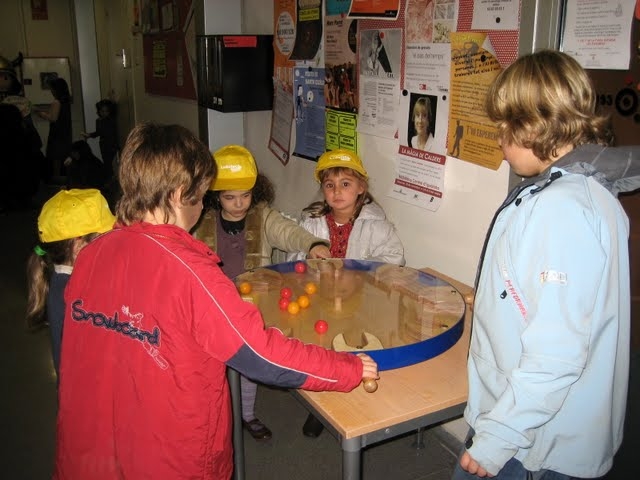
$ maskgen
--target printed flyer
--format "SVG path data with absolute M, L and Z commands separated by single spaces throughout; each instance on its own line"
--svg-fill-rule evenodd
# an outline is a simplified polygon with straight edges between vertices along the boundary
M 503 160 L 503 154 L 498 144 L 498 132 L 496 126 L 485 115 L 484 103 L 489 86 L 502 69 L 496 57 L 486 34 L 477 32 L 451 33 L 451 83 L 448 138 L 449 155 L 496 171 Z

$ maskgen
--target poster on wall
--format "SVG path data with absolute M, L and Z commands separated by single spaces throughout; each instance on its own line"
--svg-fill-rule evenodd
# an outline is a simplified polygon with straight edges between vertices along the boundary
M 504 69 L 513 62 L 518 57 L 519 33 L 519 29 L 509 30 L 488 29 L 479 33 L 484 33 L 487 37 L 494 51 L 495 57 Z M 474 18 L 474 10 L 475 0 L 458 0 L 457 26 L 455 31 L 462 32 L 468 32 L 475 29 L 471 26 Z M 505 0 L 505 3 L 511 4 L 511 0 Z
M 386 138 L 394 138 L 397 133 L 397 126 L 396 122 L 399 103 L 402 29 L 373 29 L 360 31 L 359 64 L 359 111 L 360 115 L 358 128 L 359 132 Z
M 324 60 L 325 68 L 325 102 L 328 107 L 356 113 L 358 96 L 356 72 L 357 68 L 357 58 L 356 54 L 357 48 L 357 20 L 349 19 L 342 16 L 327 16 L 325 23 L 325 56 Z
M 296 33 L 296 0 L 274 0 L 274 80 L 290 93 L 293 93 L 293 70 L 295 62 L 288 59 L 294 48 Z
M 597 2 L 566 2 L 562 43 L 561 49 L 576 59 L 586 69 L 607 69 L 628 70 L 630 63 L 630 51 L 629 47 L 633 20 L 634 6 L 633 1 L 623 2 L 619 0 L 604 0 Z
M 48 5 L 47 0 L 30 0 L 31 12 L 31 16 L 32 20 L 48 20 Z
M 449 43 L 448 34 L 456 29 L 457 5 L 456 0 L 407 0 L 406 4 L 405 25 L 405 40 L 407 44 L 436 43 Z
M 290 158 L 290 150 L 291 132 L 293 113 L 293 98 L 289 92 L 282 83 L 277 82 L 274 88 L 275 94 L 273 105 L 270 138 L 268 148 L 285 166 Z
M 326 109 L 326 150 L 331 150 L 341 148 L 349 150 L 358 153 L 357 114 L 333 109 Z
M 326 150 L 332 150 L 338 148 L 343 148 L 357 152 L 357 123 L 358 101 L 357 62 L 357 20 L 348 18 L 341 14 L 339 15 L 327 15 L 325 21 L 325 60 L 324 99 L 326 107 Z
M 387 196 L 431 211 L 436 211 L 442 202 L 446 156 L 406 147 L 401 145 L 396 160 L 396 175 L 390 190 Z
M 321 48 L 323 37 L 323 5 L 322 0 L 298 0 L 297 4 L 295 38 L 293 49 L 289 57 L 290 60 L 307 60 L 311 61 L 316 59 L 316 67 L 321 57 Z
M 326 6 L 325 10 L 327 16 L 335 15 L 339 15 L 344 16 L 348 14 L 351 4 L 351 0 L 325 0 L 325 4 Z
M 296 133 L 294 154 L 307 159 L 316 160 L 325 150 L 325 110 L 323 89 L 324 79 L 324 68 L 296 67 L 294 71 L 294 114 L 296 129 Z
M 502 68 L 496 57 L 490 42 L 486 34 L 475 32 L 459 32 L 451 34 L 451 97 L 449 113 L 449 155 L 496 171 L 502 162 L 503 154 L 498 144 L 498 129 L 488 118 L 484 112 L 484 102 L 489 87 Z
M 397 19 L 400 8 L 401 0 L 352 0 L 349 12 L 349 17 L 360 18 L 365 18 L 386 19 L 393 20 Z
M 400 102 L 399 137 L 401 145 L 446 155 L 449 102 L 450 70 L 450 33 L 455 30 L 457 13 L 456 3 L 449 0 L 408 0 L 406 5 L 405 24 L 405 54 L 403 95 Z
M 141 6 L 141 17 L 143 36 L 143 48 L 145 93 L 194 100 L 197 98 L 196 91 L 195 32 L 192 0 L 143 0 Z
M 519 27 L 519 16 L 520 0 L 502 0 L 498 2 L 494 0 L 475 0 L 473 3 L 473 11 L 472 30 L 517 30 Z

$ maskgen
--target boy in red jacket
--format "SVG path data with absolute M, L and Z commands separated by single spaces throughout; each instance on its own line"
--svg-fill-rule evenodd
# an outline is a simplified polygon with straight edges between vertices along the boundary
M 265 328 L 257 307 L 241 299 L 233 283 L 217 266 L 220 260 L 206 245 L 188 234 L 200 216 L 203 196 L 217 173 L 208 148 L 184 127 L 141 124 L 132 129 L 122 153 L 120 173 L 122 196 L 117 207 L 116 229 L 91 243 L 81 251 L 65 293 L 66 306 L 62 350 L 55 479 L 106 479 L 184 478 L 225 479 L 232 475 L 231 408 L 225 371 L 228 366 L 257 381 L 294 389 L 350 391 L 364 378 L 378 378 L 377 364 L 368 356 L 339 353 L 284 337 L 276 328 Z

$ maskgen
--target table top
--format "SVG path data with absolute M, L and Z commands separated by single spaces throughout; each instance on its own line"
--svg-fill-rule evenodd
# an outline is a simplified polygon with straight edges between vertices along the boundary
M 269 269 L 258 269 L 236 277 L 236 285 L 247 282 L 252 284 L 252 293 L 243 297 L 259 306 L 267 325 L 276 326 L 289 335 L 330 348 L 337 334 L 344 332 L 344 338 L 352 345 L 360 341 L 366 343 L 365 332 L 379 338 L 384 349 L 366 351 L 382 366 L 376 392 L 367 394 L 361 386 L 348 393 L 296 391 L 300 397 L 323 416 L 344 439 L 350 439 L 463 404 L 467 398 L 466 364 L 470 329 L 470 307 L 473 297 L 472 288 L 428 268 L 419 270 L 371 262 L 347 263 L 348 269 L 338 263 L 339 275 L 329 269 L 329 275 L 319 276 L 318 270 L 327 267 L 326 263 L 307 260 L 308 272 L 294 272 L 294 264 L 282 264 Z M 309 295 L 310 305 L 294 315 L 279 309 L 280 288 L 287 286 L 293 289 L 293 299 L 305 294 L 304 287 L 310 280 L 318 286 L 317 293 Z M 435 347 L 427 352 L 426 361 L 398 363 L 398 354 L 390 360 L 384 354 L 389 351 L 403 352 L 417 344 Z M 317 334 L 312 327 L 320 316 L 330 324 L 327 334 Z
M 252 270 L 237 277 L 236 283 L 241 291 L 243 286 L 250 290 L 243 295 L 244 299 L 258 305 L 267 326 L 278 328 L 288 335 L 309 343 L 340 351 L 365 351 L 375 359 L 381 371 L 399 368 L 421 362 L 442 353 L 455 344 L 462 334 L 464 313 L 466 309 L 463 297 L 451 284 L 437 276 L 411 268 L 378 262 L 343 259 L 328 259 L 282 263 Z M 326 331 L 316 331 L 315 325 L 318 320 L 325 322 Z M 281 301 L 296 303 L 294 312 L 281 305 Z M 283 289 L 289 291 L 290 298 L 282 300 Z M 312 289 L 309 293 L 304 290 L 310 285 Z
M 402 368 L 380 372 L 377 391 L 369 394 L 360 386 L 349 393 L 297 391 L 299 395 L 326 418 L 344 439 L 348 439 L 357 437 L 465 403 L 468 395 L 467 373 L 467 358 L 470 336 L 471 308 L 473 297 L 472 288 L 443 275 L 431 269 L 420 269 L 446 281 L 458 290 L 468 304 L 466 311 L 462 336 L 455 345 L 443 353 L 426 361 Z

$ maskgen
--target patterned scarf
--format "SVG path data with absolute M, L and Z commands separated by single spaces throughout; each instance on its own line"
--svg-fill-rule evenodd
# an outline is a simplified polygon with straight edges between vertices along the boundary
M 353 226 L 352 221 L 346 224 L 340 225 L 336 223 L 332 214 L 328 213 L 325 218 L 329 229 L 330 252 L 333 258 L 345 258 L 348 242 Z

